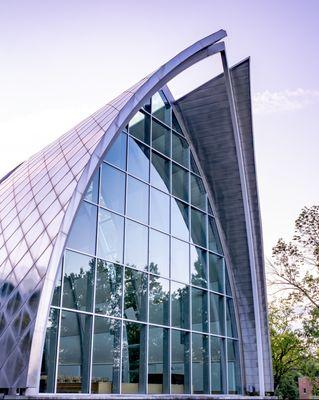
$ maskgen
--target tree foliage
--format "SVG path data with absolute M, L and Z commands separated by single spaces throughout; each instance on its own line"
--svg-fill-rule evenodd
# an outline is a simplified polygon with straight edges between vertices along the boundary
M 304 328 L 304 333 L 308 338 L 309 344 L 318 346 L 319 342 L 319 206 L 304 207 L 295 223 L 295 235 L 289 243 L 280 238 L 273 249 L 273 261 L 270 266 L 272 275 L 271 284 L 276 285 L 281 292 L 285 291 L 287 294 L 287 298 L 294 302 L 296 308 L 302 316 L 302 321 Z
M 276 287 L 276 301 L 270 305 L 270 328 L 273 359 L 274 380 L 276 393 L 281 399 L 291 399 L 298 398 L 297 388 L 298 376 L 308 376 L 314 383 L 319 375 L 319 355 L 318 351 L 319 337 L 319 206 L 304 207 L 295 223 L 295 234 L 290 242 L 279 239 L 273 250 L 273 260 L 270 264 L 271 274 L 270 284 Z

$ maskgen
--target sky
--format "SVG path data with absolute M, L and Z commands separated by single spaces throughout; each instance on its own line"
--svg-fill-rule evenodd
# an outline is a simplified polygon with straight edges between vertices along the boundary
M 293 235 L 294 221 L 303 207 L 318 204 L 319 190 L 317 175 L 319 168 L 319 73 L 319 26 L 318 22 L 319 0 L 291 0 L 163 0 L 156 2 L 145 0 L 30 0 L 0 0 L 0 177 L 55 139 L 113 98 L 167 61 L 189 45 L 219 29 L 226 29 L 228 36 L 225 40 L 229 64 L 234 64 L 250 55 L 251 62 L 251 79 L 253 102 L 255 152 L 266 258 L 270 258 L 272 247 L 280 237 L 288 239 Z M 215 56 L 205 60 L 181 75 L 170 84 L 173 94 L 178 97 L 214 76 L 220 69 L 219 58 Z

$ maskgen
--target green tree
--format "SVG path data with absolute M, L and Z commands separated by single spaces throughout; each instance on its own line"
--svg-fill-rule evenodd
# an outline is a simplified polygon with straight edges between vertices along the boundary
M 299 313 L 303 316 L 302 321 L 304 333 L 308 340 L 308 344 L 314 348 L 318 347 L 319 341 L 319 239 L 319 206 L 304 207 L 299 216 L 295 222 L 295 233 L 293 238 L 289 243 L 280 238 L 273 249 L 273 261 L 270 265 L 271 271 L 271 284 L 276 285 L 279 291 L 288 293 L 287 298 L 294 302 L 295 307 L 299 309 Z
M 278 395 L 281 394 L 282 398 L 291 398 L 284 395 L 289 392 L 288 388 L 289 384 L 293 382 L 297 372 L 302 370 L 302 366 L 308 353 L 308 351 L 304 341 L 303 342 L 302 334 L 298 329 L 294 329 L 293 325 L 295 322 L 295 314 L 293 311 L 291 302 L 287 300 L 285 301 L 281 301 L 279 305 L 272 303 L 269 308 L 269 313 L 270 331 L 273 362 L 274 385 L 275 391 Z M 296 388 L 296 383 L 292 385 Z

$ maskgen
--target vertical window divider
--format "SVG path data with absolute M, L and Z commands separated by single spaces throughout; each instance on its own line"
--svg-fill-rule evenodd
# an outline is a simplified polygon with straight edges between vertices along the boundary
M 60 304 L 58 320 L 57 344 L 56 355 L 55 375 L 54 380 L 54 393 L 57 393 L 57 383 L 58 375 L 59 359 L 60 339 L 61 330 L 62 312 L 62 304 L 64 285 L 64 273 L 65 253 L 65 249 L 62 257 L 61 268 L 61 285 Z

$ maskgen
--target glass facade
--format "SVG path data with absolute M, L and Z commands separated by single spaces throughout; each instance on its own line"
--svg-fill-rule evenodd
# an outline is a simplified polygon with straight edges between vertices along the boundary
M 160 91 L 151 100 L 150 105 L 139 111 L 124 131 L 119 134 L 106 154 L 84 197 L 69 235 L 51 307 L 44 349 L 41 377 L 41 391 L 51 393 L 147 393 L 151 394 L 170 393 L 241 393 L 238 338 L 233 301 L 227 280 L 226 267 L 213 213 L 204 185 L 189 145 L 164 94 Z

